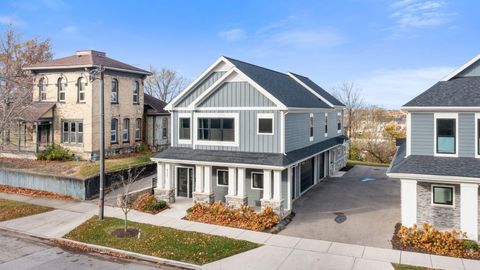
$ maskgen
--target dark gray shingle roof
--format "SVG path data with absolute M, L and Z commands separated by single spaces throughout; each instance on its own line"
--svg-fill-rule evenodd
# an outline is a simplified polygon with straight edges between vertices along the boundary
M 309 87 L 316 92 L 321 96 L 327 100 L 327 101 L 336 106 L 345 106 L 345 105 L 332 95 L 315 83 L 307 77 L 293 73 L 292 74 Z
M 405 143 L 398 147 L 397 153 L 392 163 L 389 173 L 413 174 L 424 175 L 450 176 L 467 177 L 480 178 L 480 160 L 476 158 L 458 157 L 443 157 L 427 156 L 413 155 L 406 157 L 406 145 Z
M 480 77 L 457 77 L 459 78 L 454 78 L 448 81 L 440 81 L 430 88 L 404 105 L 407 107 L 418 106 L 422 107 L 437 106 L 444 106 L 461 107 L 480 106 Z
M 163 101 L 145 93 L 144 96 L 144 110 L 145 114 L 150 115 L 169 114 L 165 109 L 164 109 L 167 104 L 167 103 Z
M 272 166 L 286 166 L 332 147 L 343 143 L 347 139 L 344 135 L 335 137 L 307 147 L 289 152 L 285 155 L 277 153 L 256 153 L 250 152 L 230 151 L 208 150 L 203 150 L 180 147 L 172 147 L 165 150 L 154 156 L 154 158 L 178 160 L 228 163 L 245 164 L 252 164 Z
M 288 107 L 311 108 L 331 108 L 330 106 L 318 98 L 312 93 L 297 82 L 287 74 L 268 69 L 231 58 L 225 57 L 227 59 L 239 69 L 271 94 Z

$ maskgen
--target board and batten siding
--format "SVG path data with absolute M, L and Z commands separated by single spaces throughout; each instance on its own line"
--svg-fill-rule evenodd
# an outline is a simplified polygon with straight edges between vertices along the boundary
M 324 126 L 325 112 L 314 113 L 314 137 L 313 141 L 310 141 L 310 133 L 309 125 L 310 113 L 288 113 L 285 117 L 285 151 L 287 152 L 306 147 L 311 145 L 343 134 L 343 122 L 342 125 L 342 133 L 337 133 L 337 114 L 338 112 L 342 113 L 342 120 L 343 118 L 343 110 L 339 109 L 328 111 L 328 136 L 325 137 Z
M 476 62 L 467 68 L 455 77 L 469 77 L 480 76 L 480 61 L 478 61 Z
M 247 82 L 225 82 L 212 94 L 203 102 L 201 103 L 199 107 L 268 107 L 274 107 L 275 105 L 273 102 L 263 95 Z
M 458 149 L 460 157 L 475 157 L 475 113 L 459 113 L 459 132 L 458 130 L 459 149 Z
M 411 155 L 425 155 L 432 156 L 434 152 L 434 113 L 411 113 Z
M 176 104 L 176 107 L 185 107 L 189 106 L 191 102 L 192 102 L 201 94 L 213 84 L 221 77 L 226 73 L 224 72 L 214 72 L 208 76 L 197 86 L 192 90 Z

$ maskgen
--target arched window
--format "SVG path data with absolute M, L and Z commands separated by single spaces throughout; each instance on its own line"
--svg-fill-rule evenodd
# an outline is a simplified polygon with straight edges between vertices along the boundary
M 58 97 L 58 101 L 60 102 L 64 102 L 65 100 L 65 83 L 63 78 L 62 77 L 58 79 L 57 83 Z
M 139 103 L 139 82 L 137 81 L 135 81 L 133 87 L 133 103 Z
M 118 81 L 117 79 L 113 79 L 112 81 L 111 94 L 111 103 L 118 103 Z
M 41 78 L 39 81 L 38 88 L 39 86 L 39 101 L 45 101 L 46 99 L 46 87 L 45 78 Z
M 78 97 L 77 95 L 78 101 L 79 102 L 85 102 L 85 79 L 83 77 L 79 77 L 77 81 L 77 89 Z

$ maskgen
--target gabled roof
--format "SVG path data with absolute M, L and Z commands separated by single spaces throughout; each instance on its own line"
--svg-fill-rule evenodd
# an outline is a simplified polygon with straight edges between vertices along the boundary
M 288 107 L 305 108 L 330 108 L 332 107 L 318 98 L 307 89 L 297 82 L 287 74 L 279 72 L 231 58 L 224 57 L 242 72 L 253 80 L 275 97 L 281 102 Z
M 315 83 L 307 77 L 290 72 L 290 73 L 302 82 L 321 96 L 327 100 L 327 101 L 335 106 L 345 106 L 345 105 L 332 95 L 328 92 Z
M 19 119 L 28 122 L 34 122 L 39 120 L 50 110 L 54 107 L 55 107 L 55 103 L 53 102 L 34 102 L 29 106 L 20 114 Z
M 144 108 L 145 114 L 150 115 L 170 114 L 166 110 L 165 112 L 165 107 L 167 103 L 150 95 L 146 94 L 144 94 Z
M 404 105 L 404 107 L 436 107 L 440 106 L 453 107 L 475 107 L 480 106 L 480 77 L 460 77 L 451 79 L 448 81 L 440 81 L 430 88 Z
M 80 51 L 77 51 L 75 55 L 57 59 L 47 62 L 31 65 L 25 68 L 27 70 L 38 70 L 57 69 L 80 68 L 86 68 L 98 66 L 103 66 L 107 69 L 127 72 L 145 75 L 152 75 L 149 71 L 144 70 L 127 64 L 108 57 L 102 52 L 91 50 L 84 50 Z

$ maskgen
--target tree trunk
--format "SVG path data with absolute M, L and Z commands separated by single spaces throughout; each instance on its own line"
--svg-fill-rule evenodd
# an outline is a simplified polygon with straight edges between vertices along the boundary
M 125 212 L 124 227 L 124 231 L 127 232 L 127 219 L 128 221 L 127 216 L 128 214 Z

